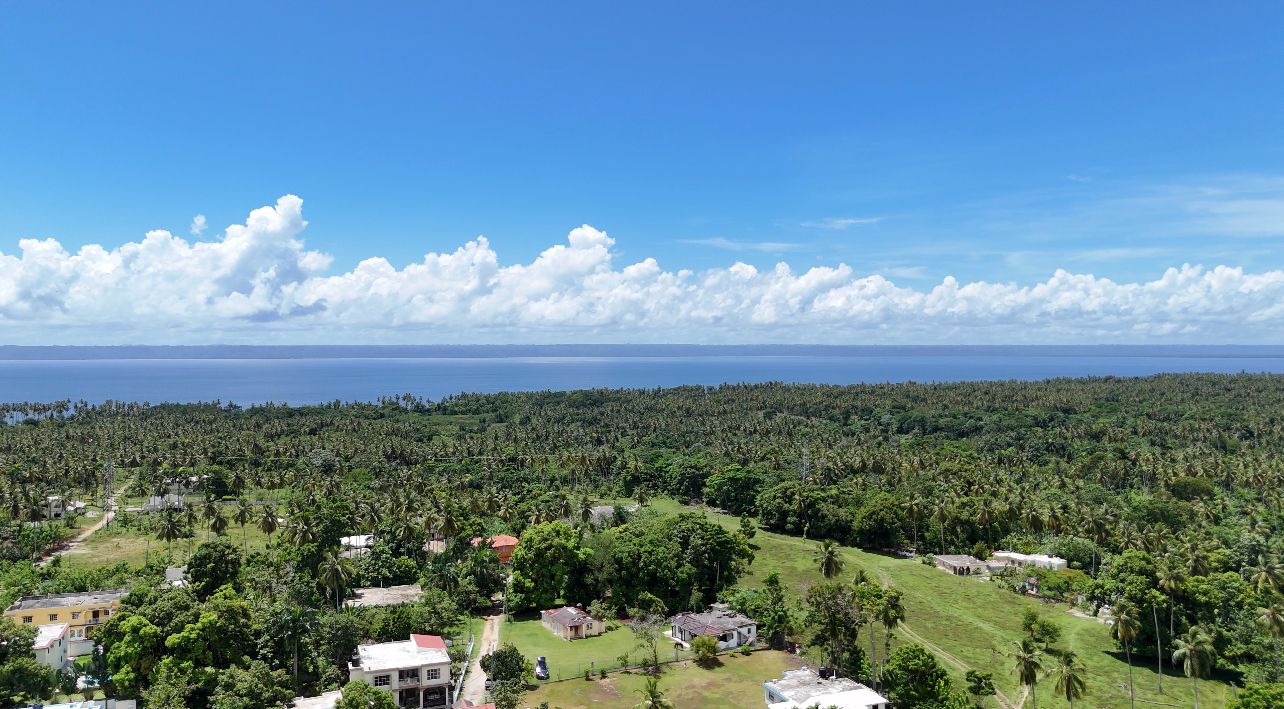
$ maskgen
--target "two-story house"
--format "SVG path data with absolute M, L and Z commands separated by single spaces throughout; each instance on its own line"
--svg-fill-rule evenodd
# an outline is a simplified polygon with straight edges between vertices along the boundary
M 27 596 L 22 597 L 5 609 L 4 615 L 18 624 L 34 626 L 65 623 L 68 627 L 66 636 L 67 657 L 74 658 L 93 653 L 92 633 L 95 627 L 106 621 L 119 607 L 121 598 L 128 592 L 128 588 L 111 590 Z
M 420 707 L 435 708 L 448 707 L 450 702 L 450 660 L 444 640 L 438 636 L 412 634 L 410 640 L 357 646 L 356 662 L 349 664 L 350 680 L 366 682 L 374 687 L 390 692 L 399 707 Z

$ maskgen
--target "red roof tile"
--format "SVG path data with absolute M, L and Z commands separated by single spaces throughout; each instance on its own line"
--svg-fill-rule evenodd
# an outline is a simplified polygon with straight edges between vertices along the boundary
M 428 649 L 435 649 L 445 651 L 446 647 L 444 640 L 440 636 L 430 635 L 412 634 L 411 637 L 417 647 Z

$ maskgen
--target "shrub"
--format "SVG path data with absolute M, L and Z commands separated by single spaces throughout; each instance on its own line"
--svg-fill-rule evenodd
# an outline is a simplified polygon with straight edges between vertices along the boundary
M 698 636 L 691 641 L 691 648 L 696 657 L 697 663 L 706 664 L 711 662 L 716 655 L 718 650 L 717 641 L 714 637 L 708 636 Z

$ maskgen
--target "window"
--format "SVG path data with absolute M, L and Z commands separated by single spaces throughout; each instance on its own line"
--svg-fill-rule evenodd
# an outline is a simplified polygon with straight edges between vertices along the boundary
M 72 612 L 72 619 L 75 620 L 79 620 L 82 614 L 83 613 L 76 611 L 78 612 Z
M 70 630 L 70 638 L 73 640 L 77 640 L 85 638 L 85 633 L 84 629 L 77 628 Z
M 431 668 L 426 670 L 426 680 L 440 680 L 440 668 Z
M 22 623 L 25 624 L 29 624 L 33 622 L 33 616 L 23 616 L 22 619 Z
M 48 616 L 49 621 L 52 622 L 56 622 L 58 619 L 58 614 L 56 613 L 50 613 Z
M 416 681 L 419 679 L 419 670 L 417 669 L 403 670 L 399 670 L 399 682 Z
M 587 630 L 591 631 L 592 629 L 593 631 L 593 624 L 592 622 L 588 622 L 587 625 Z
M 374 677 L 373 682 L 373 686 L 378 687 L 386 687 L 390 685 L 390 675 L 379 675 Z

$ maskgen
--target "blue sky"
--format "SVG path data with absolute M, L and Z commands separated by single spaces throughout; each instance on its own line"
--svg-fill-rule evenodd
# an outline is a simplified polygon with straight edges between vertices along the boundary
M 1276 2 L 1043 4 L 881 3 L 644 3 L 625 8 L 601 3 L 382 4 L 372 7 L 333 3 L 72 3 L 5 3 L 0 64 L 0 253 L 18 258 L 22 239 L 54 239 L 68 255 L 95 243 L 110 252 L 158 228 L 190 242 L 193 215 L 205 215 L 207 242 L 285 194 L 304 198 L 308 225 L 285 236 L 329 257 L 323 268 L 301 270 L 299 278 L 349 274 L 363 258 L 384 257 L 395 270 L 485 236 L 500 265 L 529 264 L 583 223 L 610 234 L 611 270 L 653 258 L 664 274 L 728 269 L 738 261 L 766 274 L 784 260 L 799 277 L 813 267 L 850 269 L 846 282 L 879 274 L 901 288 L 927 295 L 946 279 L 1034 287 L 1064 272 L 1142 285 L 1185 263 L 1270 275 L 1284 266 L 1284 6 Z M 12 340 L 101 340 L 105 336 L 77 317 L 68 294 L 12 287 L 8 306 L 0 284 L 0 317 Z M 234 319 L 271 320 L 275 340 L 316 340 L 320 324 L 291 317 L 326 308 L 315 299 L 212 316 L 216 336 L 242 340 Z M 464 340 L 627 339 L 628 317 L 531 333 L 518 314 Z M 1092 338 L 1123 341 L 1153 337 L 1096 323 Z M 36 316 L 49 298 L 67 319 L 56 334 Z M 690 340 L 691 323 L 678 328 L 656 327 L 641 339 Z M 130 324 L 135 339 L 160 340 L 141 311 Z M 29 265 L 0 272 L 14 282 L 34 279 Z M 379 340 L 419 340 L 410 325 Z M 1196 327 L 1191 339 L 1228 337 Z M 1048 341 L 1089 336 L 1048 331 Z M 888 339 L 915 339 L 882 324 Z

